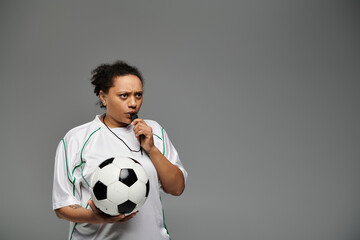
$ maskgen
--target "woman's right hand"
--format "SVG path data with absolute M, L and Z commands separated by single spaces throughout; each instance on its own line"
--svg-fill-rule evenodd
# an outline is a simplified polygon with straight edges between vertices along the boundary
M 90 207 L 94 214 L 95 219 L 96 217 L 96 222 L 101 223 L 109 223 L 124 222 L 129 220 L 133 218 L 138 212 L 138 211 L 127 216 L 124 215 L 126 214 L 122 214 L 118 216 L 111 216 L 107 215 L 102 212 L 97 208 L 92 200 L 89 200 L 88 202 Z

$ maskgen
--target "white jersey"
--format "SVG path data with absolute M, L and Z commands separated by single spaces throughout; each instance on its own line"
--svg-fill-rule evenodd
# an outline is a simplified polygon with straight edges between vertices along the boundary
M 121 140 L 114 136 L 100 120 L 98 114 L 93 121 L 77 127 L 70 130 L 60 142 L 57 149 L 55 159 L 53 191 L 53 196 L 52 205 L 54 210 L 67 206 L 76 204 L 89 209 L 88 200 L 91 198 L 89 185 L 92 173 L 101 162 L 111 157 L 120 156 L 118 155 L 134 158 L 142 164 L 148 175 L 150 183 L 150 190 L 148 198 L 135 217 L 123 223 L 103 224 L 74 223 L 70 221 L 69 239 L 101 239 L 106 240 L 110 239 L 133 240 L 166 240 L 170 239 L 169 234 L 166 228 L 163 217 L 163 211 L 160 196 L 161 185 L 155 167 L 147 154 L 143 150 L 143 155 L 139 152 L 131 152 Z M 167 159 L 175 165 L 183 172 L 185 181 L 187 177 L 187 173 L 183 166 L 176 150 L 169 139 L 166 132 L 157 122 L 150 120 L 144 120 L 153 130 L 154 144 L 164 155 Z M 139 143 L 135 136 L 132 124 L 126 127 L 120 128 L 112 128 L 111 130 L 124 140 L 131 150 L 139 150 Z

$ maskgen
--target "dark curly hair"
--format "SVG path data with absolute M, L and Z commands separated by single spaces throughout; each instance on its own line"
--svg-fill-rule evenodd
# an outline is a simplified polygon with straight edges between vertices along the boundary
M 114 78 L 119 76 L 134 75 L 138 77 L 143 85 L 143 78 L 141 72 L 134 66 L 129 66 L 126 62 L 122 61 L 117 61 L 112 64 L 102 64 L 97 67 L 91 71 L 92 76 L 91 78 L 91 82 L 94 87 L 94 92 L 98 97 L 101 89 L 104 93 L 108 93 L 109 88 L 113 86 L 113 82 Z M 98 105 L 99 104 L 101 108 L 106 108 L 99 99 Z

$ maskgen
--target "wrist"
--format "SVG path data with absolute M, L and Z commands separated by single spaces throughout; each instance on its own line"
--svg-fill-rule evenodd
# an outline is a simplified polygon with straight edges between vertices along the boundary
M 151 159 L 151 156 L 157 153 L 158 152 L 160 151 L 158 149 L 154 144 L 153 147 L 150 148 L 148 152 L 147 150 L 147 152 Z

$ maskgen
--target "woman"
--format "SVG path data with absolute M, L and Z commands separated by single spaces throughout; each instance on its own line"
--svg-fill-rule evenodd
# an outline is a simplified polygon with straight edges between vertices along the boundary
M 126 62 L 119 61 L 112 64 L 103 64 L 92 71 L 91 82 L 94 86 L 94 92 L 99 98 L 101 107 L 105 108 L 105 114 L 97 115 L 93 121 L 77 127 L 70 130 L 60 142 L 57 149 L 55 160 L 53 195 L 53 208 L 58 217 L 70 221 L 69 239 L 151 239 L 158 240 L 170 238 L 163 219 L 163 212 L 160 197 L 160 189 L 167 193 L 178 196 L 183 192 L 187 175 L 176 150 L 169 139 L 166 132 L 157 122 L 138 118 L 132 121 L 132 115 L 139 113 L 143 100 L 143 77 L 136 67 L 130 66 Z M 141 163 L 147 172 L 150 182 L 150 192 L 147 200 L 139 211 L 128 216 L 123 215 L 112 217 L 105 215 L 98 210 L 90 198 L 89 180 L 94 169 L 104 160 L 119 155 L 132 157 Z

